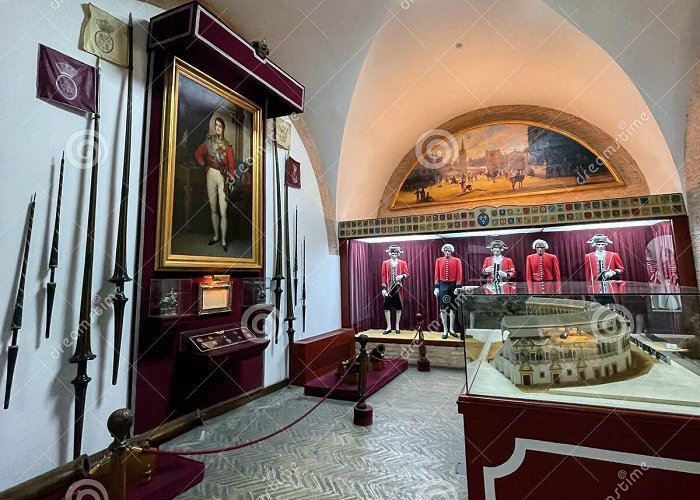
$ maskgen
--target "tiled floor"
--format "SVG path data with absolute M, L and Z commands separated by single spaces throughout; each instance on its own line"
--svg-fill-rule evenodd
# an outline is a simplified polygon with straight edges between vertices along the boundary
M 184 499 L 429 499 L 467 499 L 462 417 L 457 413 L 456 400 L 464 384 L 464 370 L 436 369 L 420 374 L 413 366 L 367 401 L 374 407 L 374 424 L 364 428 L 352 425 L 353 403 L 328 400 L 296 426 L 264 442 L 231 452 L 194 458 L 206 462 L 205 481 L 178 497 Z M 210 421 L 203 426 L 177 438 L 164 447 L 170 449 L 211 449 L 251 440 L 269 433 L 295 420 L 319 400 L 304 396 L 301 388 L 289 387 Z

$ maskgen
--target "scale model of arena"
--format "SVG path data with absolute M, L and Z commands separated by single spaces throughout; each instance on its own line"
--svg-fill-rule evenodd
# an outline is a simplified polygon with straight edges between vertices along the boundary
M 516 385 L 584 384 L 623 372 L 631 367 L 632 363 L 629 338 L 631 332 L 630 323 L 625 317 L 613 309 L 593 301 L 532 297 L 526 301 L 526 316 L 505 316 L 500 326 L 505 339 L 503 347 L 492 362 L 494 367 Z

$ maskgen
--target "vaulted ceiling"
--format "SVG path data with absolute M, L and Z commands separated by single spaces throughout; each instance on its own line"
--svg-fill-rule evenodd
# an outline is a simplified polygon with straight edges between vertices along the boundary
M 450 118 L 481 107 L 505 104 L 534 104 L 558 109 L 584 118 L 614 137 L 627 124 L 647 112 L 651 118 L 624 146 L 636 160 L 649 183 L 657 192 L 681 190 L 685 127 L 692 72 L 700 54 L 700 3 L 696 0 L 641 0 L 618 2 L 604 0 L 232 0 L 211 0 L 203 2 L 248 41 L 265 37 L 272 50 L 271 58 L 306 86 L 307 103 L 304 119 L 315 141 L 325 174 L 335 214 L 339 220 L 374 216 L 386 182 L 399 161 L 420 135 Z M 166 8 L 186 2 L 167 0 L 150 1 Z

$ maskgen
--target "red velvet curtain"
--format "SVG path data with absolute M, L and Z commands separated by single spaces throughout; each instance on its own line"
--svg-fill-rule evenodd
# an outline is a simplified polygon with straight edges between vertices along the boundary
M 436 258 L 442 256 L 441 248 L 444 243 L 451 243 L 455 248 L 455 255 L 463 261 L 464 284 L 482 284 L 481 271 L 484 259 L 491 254 L 485 245 L 495 237 L 477 235 L 472 237 L 399 242 L 405 253 L 400 257 L 408 262 L 409 276 L 404 286 L 402 324 L 407 329 L 413 328 L 415 314 L 419 312 L 424 316 L 426 324 L 439 319 L 437 301 L 433 294 L 434 265 Z M 390 243 L 371 243 L 352 240 L 349 245 L 351 314 L 351 325 L 359 331 L 385 328 L 380 270 L 382 261 L 388 258 L 385 252 Z M 549 243 L 549 251 L 559 257 L 562 279 L 570 281 L 585 281 L 583 255 L 591 251 L 591 246 L 585 242 L 597 231 L 574 231 L 562 228 L 558 231 L 525 233 L 497 236 L 510 247 L 504 254 L 513 259 L 516 269 L 516 281 L 523 281 L 526 256 L 532 253 L 532 242 L 540 237 Z M 664 221 L 651 226 L 624 227 L 602 230 L 613 242 L 609 249 L 620 254 L 625 268 L 623 278 L 628 281 L 648 282 L 646 263 L 647 245 L 657 236 L 673 234 L 670 221 Z

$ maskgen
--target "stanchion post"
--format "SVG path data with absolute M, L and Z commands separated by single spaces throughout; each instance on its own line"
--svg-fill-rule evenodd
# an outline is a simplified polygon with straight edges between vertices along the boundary
M 421 313 L 416 313 L 416 319 L 418 334 L 419 356 L 417 363 L 417 370 L 423 372 L 431 371 L 430 362 L 426 356 L 427 352 L 427 348 L 425 342 L 423 331 L 423 318 Z
M 368 426 L 372 424 L 373 416 L 373 408 L 366 403 L 367 393 L 367 375 L 369 358 L 366 348 L 368 338 L 366 334 L 361 334 L 358 339 L 360 344 L 360 352 L 355 361 L 358 365 L 359 370 L 358 379 L 358 392 L 359 398 L 354 408 L 354 417 L 353 424 L 360 426 Z
M 125 409 L 114 410 L 108 419 L 107 426 L 110 433 L 114 439 L 108 448 L 111 453 L 107 483 L 107 487 L 110 500 L 126 500 L 127 477 L 126 456 L 128 452 L 128 446 L 127 441 L 134 418 L 133 410 Z

